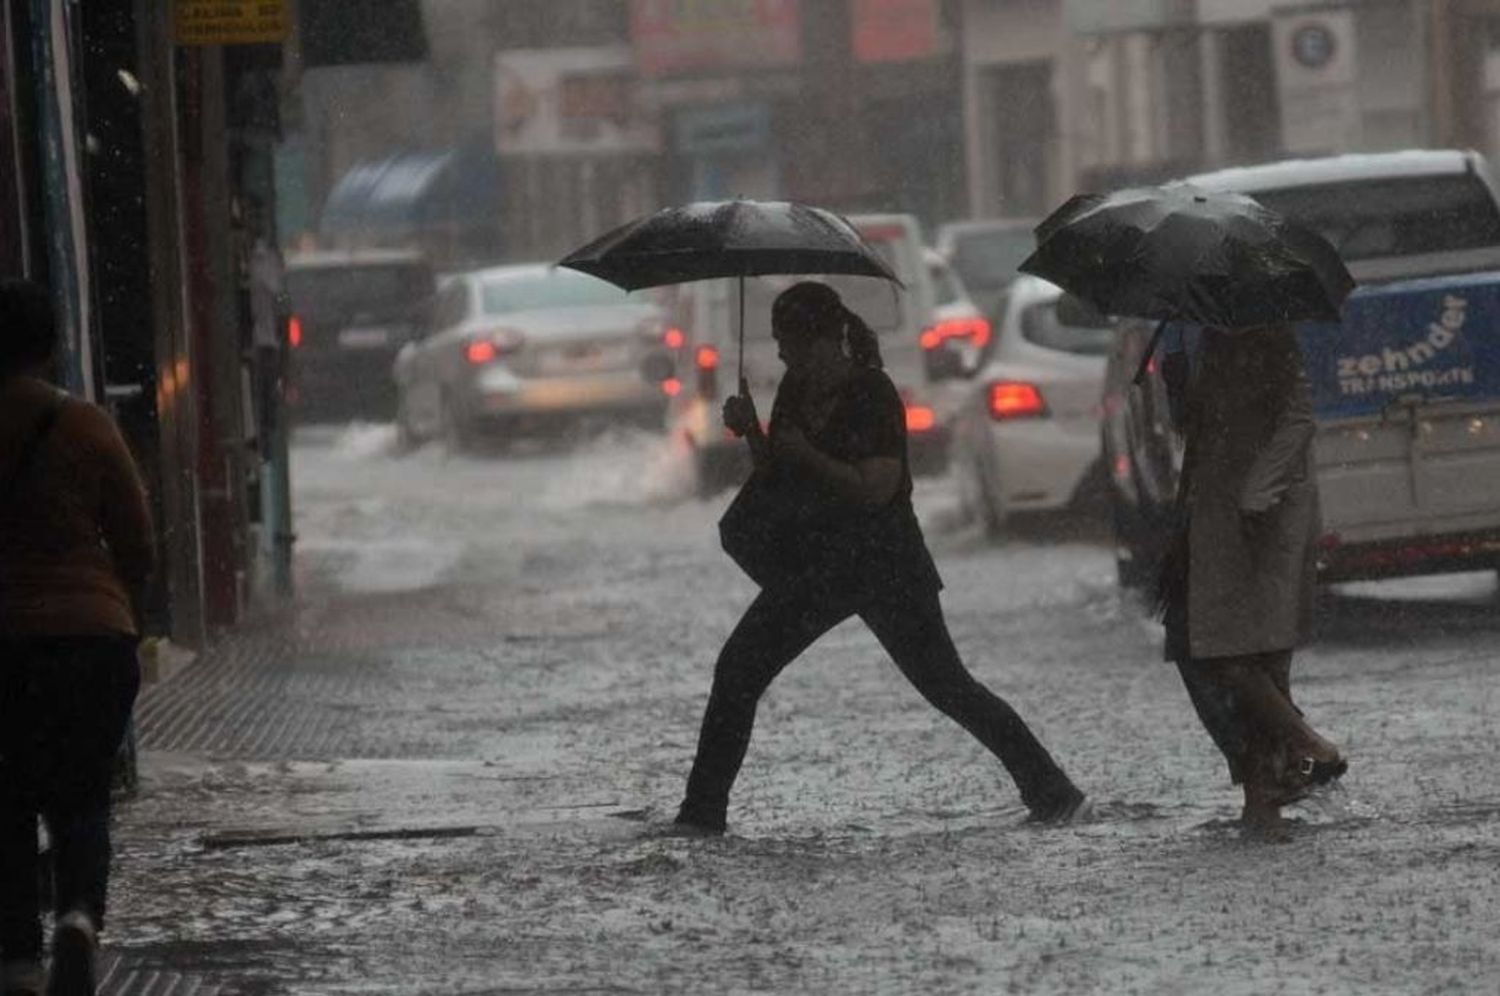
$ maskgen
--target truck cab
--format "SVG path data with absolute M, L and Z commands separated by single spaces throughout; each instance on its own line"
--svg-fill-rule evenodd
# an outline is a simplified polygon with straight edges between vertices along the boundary
M 1345 303 L 1340 322 L 1303 322 L 1298 329 L 1318 427 L 1314 445 L 1324 524 L 1319 561 L 1320 579 L 1330 581 L 1500 566 L 1500 210 L 1486 162 L 1476 152 L 1418 151 L 1298 160 L 1188 177 L 1204 188 L 1243 193 L 1326 236 L 1339 251 L 1359 285 Z M 1153 363 L 1142 385 L 1131 384 L 1155 323 L 1126 321 L 1106 377 L 1103 446 L 1111 475 L 1119 575 L 1125 584 L 1149 582 L 1180 467 L 1180 449 L 1169 427 L 1164 389 Z

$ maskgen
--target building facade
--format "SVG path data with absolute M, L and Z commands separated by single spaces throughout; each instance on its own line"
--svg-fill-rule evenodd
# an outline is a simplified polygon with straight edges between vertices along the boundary
M 1204 169 L 1280 158 L 1430 146 L 1465 146 L 1500 155 L 1500 5 L 1493 0 L 1340 0 L 1312 3 L 1277 0 L 965 0 L 963 33 L 969 210 L 976 215 L 1033 216 L 1076 189 L 1105 189 L 1136 182 L 1154 182 Z

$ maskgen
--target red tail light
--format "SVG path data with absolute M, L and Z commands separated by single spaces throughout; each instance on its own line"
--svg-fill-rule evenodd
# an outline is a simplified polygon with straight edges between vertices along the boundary
M 920 338 L 922 348 L 929 351 L 939 348 L 943 343 L 951 339 L 969 339 L 974 347 L 981 348 L 989 342 L 992 332 L 991 322 L 982 317 L 957 318 L 940 322 L 924 330 Z
M 719 354 L 717 349 L 711 346 L 700 346 L 696 353 L 696 364 L 700 370 L 708 371 L 717 369 L 719 362 Z
M 988 399 L 990 415 L 997 420 L 1042 416 L 1046 414 L 1046 405 L 1038 386 L 1024 382 L 1002 381 L 993 383 L 989 386 Z
M 680 328 L 670 327 L 663 332 L 662 339 L 663 345 L 667 348 L 673 350 L 679 349 L 685 344 L 686 338 L 684 333 Z
M 303 327 L 300 317 L 294 314 L 288 319 L 288 340 L 289 344 L 292 348 L 296 348 L 300 346 L 303 340 Z
M 499 329 L 490 332 L 480 333 L 465 346 L 465 357 L 469 363 L 476 365 L 487 364 L 502 355 L 514 352 L 522 347 L 525 339 L 520 331 L 509 329 Z
M 468 344 L 465 351 L 465 356 L 470 364 L 480 365 L 492 362 L 499 354 L 499 350 L 493 342 L 486 340 L 476 340 Z
M 670 397 L 675 397 L 680 394 L 683 386 L 681 380 L 675 377 L 669 377 L 661 382 L 661 388 L 664 394 Z
M 936 424 L 936 415 L 932 409 L 921 405 L 908 405 L 905 410 L 906 430 L 911 433 L 918 433 L 928 431 L 934 428 Z

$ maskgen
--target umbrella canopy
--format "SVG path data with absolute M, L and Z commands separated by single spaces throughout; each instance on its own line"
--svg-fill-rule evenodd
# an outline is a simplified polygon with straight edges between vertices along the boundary
M 1342 303 L 1356 283 L 1328 241 L 1241 194 L 1209 192 L 1182 182 L 1159 187 L 1124 190 L 1108 195 L 1077 195 L 1037 227 L 1038 249 L 1019 266 L 1022 271 L 1040 276 L 1083 298 L 1107 314 L 1163 320 L 1183 320 L 1227 329 L 1301 320 L 1337 321 Z
M 665 209 L 622 226 L 569 254 L 557 264 L 593 275 L 628 290 L 714 278 L 782 274 L 842 274 L 871 276 L 900 283 L 892 270 L 845 219 L 831 211 L 791 202 L 764 202 L 742 199 L 718 202 L 699 202 Z

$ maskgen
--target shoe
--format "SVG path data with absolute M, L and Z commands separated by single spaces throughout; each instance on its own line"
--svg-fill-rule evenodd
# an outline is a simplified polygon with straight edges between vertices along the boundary
M 74 910 L 59 918 L 53 931 L 52 956 L 46 991 L 47 996 L 96 996 L 96 969 L 97 939 L 95 927 L 90 917 L 82 911 Z
M 726 827 L 711 825 L 678 818 L 667 824 L 658 826 L 647 831 L 646 836 L 653 838 L 670 839 L 699 839 L 719 837 L 725 835 Z
M 1028 824 L 1049 825 L 1063 825 L 1083 821 L 1093 814 L 1093 804 L 1083 792 L 1073 787 L 1069 792 L 1057 800 L 1030 806 L 1030 813 L 1024 822 Z
M 1303 757 L 1299 765 L 1299 774 L 1307 779 L 1311 785 L 1323 785 L 1342 777 L 1348 771 L 1348 761 L 1342 757 L 1338 757 L 1331 761 L 1318 761 L 1310 757 Z
M 35 959 L 18 959 L 4 962 L 0 967 L 0 996 L 44 996 L 45 976 L 41 962 Z

